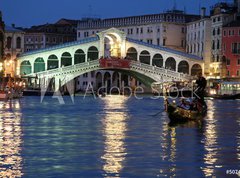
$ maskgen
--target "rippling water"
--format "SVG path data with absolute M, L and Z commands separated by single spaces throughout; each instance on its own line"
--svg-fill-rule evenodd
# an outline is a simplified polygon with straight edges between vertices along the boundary
M 47 96 L 41 104 L 39 97 L 26 97 L 20 100 L 0 102 L 0 177 L 125 177 L 174 177 L 205 177 L 210 176 L 225 177 L 227 169 L 240 169 L 240 101 L 207 100 L 209 111 L 203 123 L 190 122 L 186 124 L 170 127 L 168 118 L 164 112 L 155 115 L 163 109 L 163 99 L 154 100 L 148 97 L 141 100 L 119 96 L 94 99 L 94 97 L 75 97 L 75 104 L 66 96 L 64 105 L 58 104 L 57 100 Z

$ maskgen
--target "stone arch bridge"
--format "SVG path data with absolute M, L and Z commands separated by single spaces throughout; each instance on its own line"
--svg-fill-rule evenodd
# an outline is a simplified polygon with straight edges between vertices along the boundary
M 115 28 L 112 28 L 105 31 L 103 31 L 92 37 L 87 38 L 83 40 L 64 44 L 48 48 L 25 53 L 19 58 L 20 75 L 27 77 L 33 77 L 37 76 L 40 79 L 45 79 L 46 84 L 50 80 L 54 80 L 54 89 L 57 90 L 62 86 L 73 79 L 85 73 L 98 70 L 116 70 L 133 76 L 149 87 L 153 82 L 188 80 L 199 72 L 203 72 L 204 66 L 203 60 L 199 57 L 160 46 L 158 46 L 127 38 L 125 33 Z M 104 65 L 100 62 L 104 60 L 108 61 L 108 66 Z M 128 61 L 126 65 L 122 65 Z

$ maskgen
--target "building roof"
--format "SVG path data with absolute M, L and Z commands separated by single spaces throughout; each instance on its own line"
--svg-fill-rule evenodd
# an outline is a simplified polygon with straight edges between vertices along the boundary
M 237 21 L 233 21 L 225 25 L 224 27 L 240 27 L 240 20 L 235 20 Z
M 23 31 L 17 28 L 15 28 L 11 26 L 5 26 L 5 32 L 20 32 L 18 33 L 22 32 L 23 32 Z

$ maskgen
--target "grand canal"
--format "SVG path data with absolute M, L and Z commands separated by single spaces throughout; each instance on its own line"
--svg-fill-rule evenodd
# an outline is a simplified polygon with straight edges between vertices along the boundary
M 240 170 L 240 101 L 207 100 L 209 111 L 203 123 L 190 123 L 183 125 L 169 126 L 167 115 L 163 112 L 156 115 L 159 111 L 163 110 L 163 99 L 154 100 L 147 96 L 140 100 L 121 96 L 109 97 L 102 98 L 84 97 L 76 97 L 74 105 L 69 97 L 64 98 L 65 104 L 60 105 L 57 100 L 46 96 L 41 104 L 39 97 L 26 97 L 22 99 L 5 102 L 0 102 L 0 177 L 161 177 L 165 176 L 190 177 L 204 177 L 209 176 L 226 177 L 226 170 Z

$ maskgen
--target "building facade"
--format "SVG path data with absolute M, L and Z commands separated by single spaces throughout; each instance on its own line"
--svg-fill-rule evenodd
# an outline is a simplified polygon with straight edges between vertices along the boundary
M 4 48 L 4 23 L 2 17 L 2 13 L 0 10 L 0 76 L 4 75 L 3 74 L 3 64 Z
M 234 20 L 236 14 L 237 8 L 234 4 L 222 3 L 217 3 L 213 8 L 212 6 L 211 14 L 212 26 L 211 45 L 211 49 L 212 53 L 211 56 L 210 73 L 213 78 L 220 78 L 226 76 L 225 63 L 223 63 L 222 58 L 222 32 L 223 26 L 229 23 Z
M 187 24 L 186 46 L 186 52 L 200 57 L 204 59 L 205 64 L 204 71 L 205 75 L 208 76 L 210 72 L 209 71 L 209 66 L 211 62 L 211 18 L 206 16 L 205 13 L 206 13 L 206 9 L 204 8 L 202 8 L 201 19 L 196 21 L 191 22 Z
M 223 58 L 224 62 L 225 60 L 226 66 L 226 77 L 229 78 L 240 78 L 240 20 L 236 20 L 238 21 L 234 21 L 228 24 L 223 27 L 223 32 L 222 36 L 223 36 L 222 40 L 223 46 L 222 44 Z
M 12 26 L 6 26 L 5 31 L 5 59 L 4 64 L 5 72 L 5 76 L 9 76 L 13 77 L 17 75 L 19 75 L 19 70 L 17 62 L 17 58 L 20 54 L 24 52 L 24 32 L 18 29 L 16 29 L 14 25 Z
M 32 26 L 31 28 L 27 29 L 23 29 L 25 32 L 24 46 L 25 52 L 31 51 L 33 50 L 45 48 L 73 41 L 77 40 L 76 39 L 76 34 L 77 22 L 76 20 L 60 19 L 59 21 L 54 24 L 48 24 L 36 26 Z

